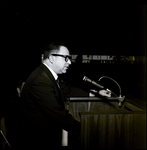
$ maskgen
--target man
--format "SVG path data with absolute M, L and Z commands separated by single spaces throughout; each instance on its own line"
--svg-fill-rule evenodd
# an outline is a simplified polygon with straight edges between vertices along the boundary
M 66 73 L 71 63 L 69 50 L 65 46 L 61 44 L 56 43 L 52 43 L 47 47 L 44 52 L 44 56 L 43 60 L 41 64 L 36 70 L 32 72 L 28 79 L 26 81 L 21 94 L 20 108 L 23 127 L 22 137 L 22 146 L 25 149 L 32 149 L 39 148 L 37 149 L 61 148 L 61 141 L 62 129 L 66 130 L 72 133 L 75 138 L 80 135 L 80 123 L 73 118 L 68 112 L 65 108 L 65 104 L 66 97 L 73 96 L 88 96 L 88 93 L 83 91 L 79 89 L 72 89 L 63 82 L 58 82 L 58 75 L 61 74 Z

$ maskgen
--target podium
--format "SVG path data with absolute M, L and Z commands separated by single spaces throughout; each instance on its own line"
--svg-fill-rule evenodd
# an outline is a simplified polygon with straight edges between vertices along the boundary
M 121 108 L 118 106 L 118 102 L 115 96 L 114 100 L 114 102 L 112 97 L 107 99 L 107 100 L 100 98 L 92 97 L 94 98 L 84 97 L 75 97 L 73 98 L 71 97 L 68 104 L 67 108 L 68 108 L 70 113 L 74 116 L 74 118 L 81 122 L 81 149 L 136 149 L 146 149 L 146 109 L 139 106 L 133 104 L 129 98 L 126 98 Z

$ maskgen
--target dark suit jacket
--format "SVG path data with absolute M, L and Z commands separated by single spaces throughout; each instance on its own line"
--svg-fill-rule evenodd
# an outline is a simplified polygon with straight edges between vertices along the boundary
M 28 139 L 28 135 L 31 139 L 35 139 L 35 144 L 36 142 L 36 137 L 39 138 L 43 139 L 44 142 L 46 138 L 47 140 L 51 144 L 53 144 L 56 140 L 56 144 L 60 142 L 61 138 L 61 133 L 62 129 L 64 129 L 68 131 L 75 131 L 73 132 L 79 131 L 80 127 L 80 123 L 73 118 L 65 109 L 65 107 L 64 103 L 65 99 L 64 94 L 66 97 L 71 96 L 88 96 L 88 93 L 79 90 L 69 88 L 64 82 L 60 82 L 60 90 L 53 76 L 47 67 L 43 64 L 41 64 L 36 70 L 32 72 L 28 79 L 26 81 L 24 87 L 22 91 L 20 105 L 21 117 L 25 129 L 26 139 Z M 29 132 L 29 136 L 28 134 L 27 132 Z

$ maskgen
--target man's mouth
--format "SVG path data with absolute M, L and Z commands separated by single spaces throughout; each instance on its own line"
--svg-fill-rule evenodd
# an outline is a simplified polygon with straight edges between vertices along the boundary
M 65 69 L 68 69 L 69 67 L 70 66 L 65 66 Z

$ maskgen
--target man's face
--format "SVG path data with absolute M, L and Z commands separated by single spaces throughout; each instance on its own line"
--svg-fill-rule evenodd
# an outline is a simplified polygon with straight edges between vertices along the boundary
M 66 47 L 62 46 L 61 45 L 59 52 L 55 54 L 57 55 L 52 57 L 54 57 L 54 71 L 58 74 L 66 73 L 66 72 L 68 68 L 71 63 L 71 60 L 67 58 L 67 62 L 64 57 L 65 56 L 69 56 L 70 55 L 69 51 Z M 57 56 L 60 55 L 61 55 L 61 56 Z M 62 56 L 63 55 L 63 58 Z

